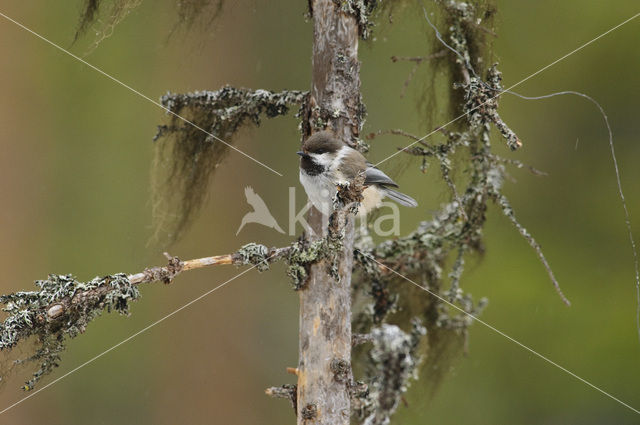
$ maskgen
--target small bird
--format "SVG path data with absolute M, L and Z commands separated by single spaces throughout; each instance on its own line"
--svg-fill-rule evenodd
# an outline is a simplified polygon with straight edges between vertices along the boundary
M 335 137 L 331 132 L 325 130 L 312 135 L 303 143 L 302 148 L 297 154 L 301 156 L 300 167 L 300 180 L 312 204 L 321 212 L 326 215 L 331 214 L 333 207 L 333 200 L 337 191 L 337 185 L 351 182 L 359 173 L 364 173 L 364 188 L 362 194 L 363 198 L 358 212 L 359 216 L 365 215 L 380 206 L 383 198 L 387 197 L 403 206 L 414 207 L 418 205 L 414 199 L 393 189 L 398 186 L 393 180 L 371 163 L 358 151 L 348 146 Z
M 263 200 L 259 195 L 255 193 L 252 187 L 248 186 L 245 189 L 245 196 L 248 203 L 253 207 L 254 211 L 247 213 L 242 219 L 241 224 L 236 233 L 237 236 L 244 226 L 249 223 L 257 223 L 274 229 L 281 233 L 284 233 L 271 213 Z

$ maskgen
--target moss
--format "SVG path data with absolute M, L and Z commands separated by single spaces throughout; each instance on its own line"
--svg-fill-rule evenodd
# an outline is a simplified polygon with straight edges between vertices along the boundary
M 92 43 L 91 50 L 95 49 L 101 42 L 112 34 L 116 26 L 125 19 L 130 12 L 141 4 L 143 0 L 83 0 L 80 16 L 74 38 L 75 42 L 91 28 L 95 31 L 95 38 Z M 176 8 L 176 23 L 169 35 L 173 35 L 178 28 L 209 27 L 221 14 L 224 4 L 224 0 L 177 0 L 175 4 Z
M 198 26 L 206 28 L 211 26 L 216 19 L 221 15 L 224 4 L 224 0 L 176 0 L 177 18 L 178 18 L 176 26 L 181 26 L 189 29 L 193 27 Z
M 41 377 L 45 375 L 58 365 L 60 354 L 64 349 L 66 338 L 73 338 L 84 331 L 89 323 L 104 311 L 116 311 L 122 314 L 128 314 L 130 302 L 139 298 L 140 294 L 137 288 L 131 284 L 125 274 L 119 274 L 96 278 L 87 282 L 80 282 L 70 275 L 51 275 L 45 280 L 34 282 L 40 289 L 36 291 L 21 292 L 0 296 L 0 303 L 6 305 L 3 309 L 8 315 L 0 326 L 0 351 L 10 350 L 23 341 L 31 337 L 36 337 L 36 346 L 35 353 L 25 358 L 18 359 L 17 363 L 35 362 L 40 366 L 25 386 L 26 390 L 32 389 Z
M 107 12 L 103 6 L 104 0 L 84 0 L 84 2 L 77 29 L 73 41 L 77 41 L 79 37 L 85 33 L 92 27 L 95 31 L 95 38 L 91 46 L 90 50 L 95 49 L 101 42 L 112 34 L 115 27 L 126 18 L 128 14 L 142 3 L 142 0 L 111 0 Z M 98 23 L 96 27 L 93 26 Z
M 263 116 L 270 118 L 287 114 L 291 105 L 302 104 L 307 94 L 300 91 L 285 91 L 278 93 L 265 90 L 251 90 L 226 86 L 216 91 L 202 91 L 185 94 L 167 94 L 161 98 L 162 104 L 170 111 L 168 124 L 160 125 L 156 137 L 156 155 L 153 174 L 153 218 L 157 241 L 170 243 L 178 239 L 195 216 L 207 195 L 207 188 L 217 167 L 226 157 L 238 129 L 246 124 L 259 125 Z M 194 124 L 190 124 L 181 119 L 177 115 Z

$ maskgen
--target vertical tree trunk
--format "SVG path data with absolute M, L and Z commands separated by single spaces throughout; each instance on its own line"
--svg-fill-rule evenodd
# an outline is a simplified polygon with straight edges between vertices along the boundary
M 329 275 L 329 261 L 325 260 L 311 266 L 308 284 L 300 293 L 300 320 L 297 413 L 298 424 L 317 424 L 348 425 L 350 421 L 350 407 L 349 384 L 351 377 L 351 277 L 353 261 L 353 240 L 354 230 L 353 217 L 348 217 L 344 229 L 343 251 L 337 260 L 339 280 Z M 334 0 L 311 0 L 311 4 L 314 25 L 312 87 L 304 125 L 306 138 L 313 132 L 327 128 L 332 130 L 346 143 L 353 145 L 359 136 L 362 110 L 360 100 L 359 62 L 357 58 L 358 40 L 358 27 L 354 17 L 343 12 Z M 309 222 L 316 235 L 323 235 L 323 221 L 320 213 L 312 208 L 309 217 Z

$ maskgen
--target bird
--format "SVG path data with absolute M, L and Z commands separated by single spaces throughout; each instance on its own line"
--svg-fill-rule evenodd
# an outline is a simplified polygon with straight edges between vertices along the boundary
M 302 144 L 302 150 L 297 152 L 300 157 L 300 181 L 306 192 L 309 199 L 316 209 L 326 215 L 332 214 L 333 206 L 333 201 L 339 185 L 351 182 L 359 173 L 364 173 L 364 188 L 362 192 L 362 201 L 358 210 L 358 215 L 362 217 L 380 206 L 383 198 L 388 198 L 404 206 L 416 208 L 418 204 L 413 198 L 394 189 L 399 187 L 392 179 L 365 158 L 361 153 L 342 142 L 331 131 L 325 130 L 312 135 Z
M 257 223 L 274 229 L 281 233 L 284 233 L 270 212 L 267 206 L 261 197 L 257 194 L 256 194 L 251 186 L 247 186 L 245 189 L 245 196 L 248 204 L 249 204 L 253 207 L 254 211 L 245 214 L 242 219 L 241 224 L 236 233 L 236 236 L 247 223 Z

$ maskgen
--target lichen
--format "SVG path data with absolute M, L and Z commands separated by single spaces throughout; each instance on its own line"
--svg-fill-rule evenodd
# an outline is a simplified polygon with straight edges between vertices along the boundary
M 234 263 L 237 265 L 253 265 L 259 271 L 265 271 L 269 269 L 269 254 L 270 250 L 264 245 L 255 243 L 250 243 L 241 247 L 234 255 Z
M 293 408 L 294 413 L 297 413 L 297 385 L 293 384 L 285 384 L 279 387 L 271 387 L 266 390 L 265 393 L 270 396 L 276 398 L 284 398 L 289 400 Z
M 286 260 L 288 265 L 286 273 L 290 277 L 294 290 L 300 290 L 305 286 L 307 278 L 309 274 L 309 269 L 311 265 L 323 259 L 332 256 L 335 251 L 339 248 L 330 243 L 328 238 L 322 238 L 311 241 L 302 238 L 291 245 Z
M 462 83 L 458 86 L 463 88 L 465 93 L 465 101 L 463 110 L 471 126 L 481 126 L 490 123 L 494 124 L 500 133 L 505 139 L 509 148 L 514 151 L 523 145 L 520 140 L 513 130 L 505 123 L 497 112 L 499 97 L 503 90 L 501 83 L 502 77 L 497 68 L 496 63 L 487 70 L 487 82 L 483 81 L 475 76 L 470 77 L 469 83 Z
M 58 275 L 52 274 L 45 280 L 39 280 L 34 283 L 41 289 L 37 291 L 18 292 L 0 296 L 0 303 L 6 305 L 3 309 L 8 315 L 0 326 L 0 351 L 9 351 L 30 337 L 35 337 L 37 346 L 34 353 L 28 357 L 16 360 L 16 363 L 37 362 L 39 367 L 30 380 L 26 382 L 25 390 L 32 389 L 40 379 L 58 365 L 60 354 L 64 349 L 66 338 L 73 338 L 84 331 L 89 323 L 104 311 L 116 311 L 122 314 L 128 314 L 130 302 L 139 298 L 140 294 L 137 287 L 130 283 L 125 274 L 118 274 L 95 278 L 87 282 L 80 282 L 70 275 Z M 2 375 L 8 372 L 3 370 Z
M 317 404 L 314 403 L 310 403 L 303 407 L 301 411 L 301 415 L 304 420 L 312 420 L 316 418 L 318 414 L 318 411 Z
M 372 15 L 381 2 L 381 0 L 334 0 L 336 4 L 340 7 L 343 12 L 348 13 L 354 16 L 357 22 L 360 37 L 365 40 L 370 38 L 372 34 L 372 30 L 374 23 L 372 19 Z
M 169 111 L 169 124 L 161 125 L 155 138 L 157 146 L 153 175 L 153 218 L 157 241 L 170 243 L 178 239 L 196 214 L 207 195 L 207 188 L 216 169 L 228 153 L 237 131 L 241 126 L 248 124 L 259 125 L 263 116 L 270 118 L 287 114 L 290 106 L 302 104 L 307 92 L 295 91 L 285 91 L 278 93 L 265 90 L 252 90 L 226 86 L 216 91 L 202 91 L 185 94 L 167 94 L 160 99 L 162 103 Z
M 416 378 L 416 371 L 421 359 L 417 351 L 421 338 L 426 334 L 426 330 L 421 324 L 420 320 L 412 320 L 412 329 L 410 333 L 405 333 L 397 325 L 384 324 L 372 330 L 371 335 L 373 346 L 369 353 L 371 382 L 367 385 L 368 391 L 356 404 L 355 414 L 366 425 L 388 425 L 391 417 L 397 408 L 402 396 L 406 392 L 411 380 Z
M 420 352 L 427 360 L 422 367 L 425 393 L 432 393 L 443 378 L 451 363 L 466 347 L 467 329 L 487 304 L 486 298 L 475 302 L 471 295 L 463 290 L 464 268 L 470 256 L 484 253 L 483 234 L 488 203 L 495 202 L 536 251 L 549 272 L 553 282 L 557 284 L 535 240 L 517 221 L 506 196 L 502 192 L 506 165 L 523 166 L 516 161 L 492 154 L 491 126 L 495 126 L 512 150 L 521 144 L 514 132 L 503 122 L 498 113 L 498 95 L 502 90 L 500 73 L 496 65 L 489 66 L 490 45 L 487 41 L 494 9 L 488 2 L 463 2 L 443 0 L 435 2 L 440 6 L 441 19 L 447 23 L 447 31 L 441 35 L 434 26 L 439 50 L 445 46 L 450 66 L 452 115 L 458 117 L 465 114 L 466 118 L 458 120 L 447 129 L 441 128 L 428 140 L 398 130 L 380 131 L 376 134 L 386 133 L 409 138 L 412 143 L 410 147 L 402 149 L 403 153 L 421 158 L 420 171 L 439 170 L 444 187 L 448 189 L 450 198 L 431 219 L 420 222 L 414 231 L 403 237 L 386 240 L 374 246 L 367 237 L 359 237 L 354 256 L 358 270 L 354 283 L 354 299 L 365 305 L 354 317 L 354 332 L 369 334 L 374 330 L 394 325 L 406 329 L 414 318 L 420 318 L 429 333 L 421 337 Z M 359 347 L 355 352 L 355 363 L 371 364 L 372 359 Z M 366 423 L 385 423 L 384 417 L 366 416 Z M 425 18 L 433 25 L 425 10 Z

